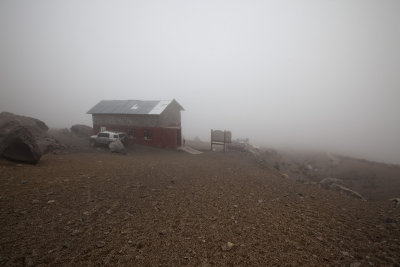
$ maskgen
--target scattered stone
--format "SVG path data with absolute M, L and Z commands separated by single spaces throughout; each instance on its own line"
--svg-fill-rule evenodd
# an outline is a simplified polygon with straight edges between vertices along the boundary
M 38 251 L 35 249 L 33 249 L 31 254 L 32 254 L 33 257 L 35 257 L 39 255 Z
M 388 201 L 391 201 L 393 206 L 396 208 L 400 206 L 400 198 L 393 198 Z
M 68 242 L 64 242 L 66 243 L 63 243 L 62 247 L 65 249 L 68 249 L 70 247 L 70 243 Z
M 361 263 L 359 262 L 354 262 L 350 264 L 350 267 L 357 267 L 361 266 Z
M 221 247 L 222 251 L 230 251 L 234 246 L 234 244 L 230 242 L 226 242 L 228 243 L 222 245 Z
M 22 184 L 26 184 L 27 182 L 27 180 L 21 180 L 20 184 L 21 183 Z
M 46 195 L 53 195 L 55 193 L 51 191 L 49 192 L 47 192 Z
M 106 243 L 104 241 L 100 241 L 96 243 L 96 247 L 99 248 L 100 248 L 104 247 Z
M 34 263 L 32 258 L 30 257 L 25 257 L 24 262 L 25 260 L 25 265 L 28 266 L 34 266 Z
M 4 256 L 0 256 L 0 262 L 6 262 L 10 259 L 8 257 Z
M 38 204 L 40 201 L 36 199 L 34 199 L 33 201 L 32 199 L 32 204 Z
M 85 211 L 84 210 L 83 215 L 88 216 L 90 215 L 90 212 L 89 211 Z
M 54 200 L 50 200 L 46 203 L 54 203 L 56 201 Z
M 128 240 L 128 244 L 132 244 L 134 242 L 132 240 Z
M 328 189 L 330 185 L 335 184 L 343 184 L 343 180 L 335 178 L 325 178 L 323 179 L 318 183 L 321 185 L 321 186 L 327 189 Z
M 73 230 L 71 234 L 73 236 L 74 236 L 80 233 L 80 231 L 78 230 Z
M 345 256 L 349 256 L 350 255 L 349 252 L 345 251 L 341 251 L 342 255 Z
M 395 220 L 389 217 L 385 218 L 385 223 L 395 223 Z
M 233 205 L 233 207 L 238 208 L 238 205 Z
M 287 179 L 289 178 L 288 174 L 285 173 L 281 173 L 281 177 Z

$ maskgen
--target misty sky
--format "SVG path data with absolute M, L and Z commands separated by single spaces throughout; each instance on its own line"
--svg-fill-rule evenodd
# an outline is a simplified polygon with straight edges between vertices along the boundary
M 67 127 L 77 123 L 91 124 L 91 116 L 85 113 L 101 99 L 175 99 L 187 110 L 182 113 L 184 135 L 188 138 L 199 137 L 208 141 L 211 128 L 232 130 L 233 138 L 247 137 L 255 144 L 276 147 L 319 148 L 379 161 L 400 163 L 400 1 L 355 1 L 233 1 L 112 1 L 0 0 L 0 110 L 40 118 L 51 127 Z

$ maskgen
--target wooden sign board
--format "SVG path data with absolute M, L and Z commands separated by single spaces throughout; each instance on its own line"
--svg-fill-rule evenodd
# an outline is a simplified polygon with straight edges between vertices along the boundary
M 231 143 L 232 135 L 230 131 L 212 130 L 211 128 L 211 151 L 213 147 L 213 145 L 223 145 L 224 147 L 224 151 L 226 151 L 226 144 Z

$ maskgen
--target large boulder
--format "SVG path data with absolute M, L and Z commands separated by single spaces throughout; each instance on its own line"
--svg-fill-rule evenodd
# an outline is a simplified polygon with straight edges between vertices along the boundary
M 93 128 L 85 125 L 80 124 L 76 124 L 76 125 L 71 126 L 70 131 L 71 129 L 71 132 L 80 137 L 85 137 L 89 138 L 92 134 L 93 136 Z
M 48 128 L 45 123 L 37 119 L 29 117 L 21 116 L 6 112 L 2 112 L 0 115 L 0 156 L 12 160 L 20 161 L 35 164 L 40 160 L 42 154 L 46 153 L 58 146 L 58 143 L 53 139 L 47 136 Z
M 20 161 L 28 163 L 35 164 L 41 159 L 42 153 L 35 139 L 30 131 L 26 128 L 21 126 L 8 124 L 7 127 L 0 127 L 0 155 L 6 158 L 11 160 Z M 7 131 L 1 131 L 5 129 Z

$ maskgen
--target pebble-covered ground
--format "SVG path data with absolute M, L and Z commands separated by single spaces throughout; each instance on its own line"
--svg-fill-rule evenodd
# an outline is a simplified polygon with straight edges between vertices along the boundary
M 144 150 L 130 151 L 126 156 L 95 150 L 84 153 L 51 154 L 44 156 L 38 165 L 26 165 L 0 160 L 0 265 L 11 266 L 57 266 L 61 265 L 78 266 L 148 266 L 163 265 L 222 266 L 229 265 L 252 266 L 400 266 L 400 247 L 399 208 L 395 208 L 388 202 L 368 202 L 354 199 L 336 192 L 324 190 L 315 185 L 306 185 L 288 178 L 284 178 L 257 163 L 250 154 L 237 152 L 210 152 L 199 155 L 192 155 L 174 151 Z

